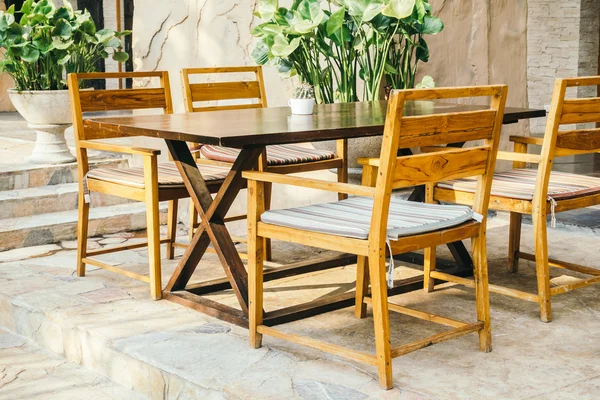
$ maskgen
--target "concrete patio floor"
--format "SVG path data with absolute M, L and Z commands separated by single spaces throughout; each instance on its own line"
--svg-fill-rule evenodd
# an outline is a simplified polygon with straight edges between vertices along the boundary
M 167 301 L 151 302 L 146 285 L 113 273 L 90 268 L 87 278 L 77 278 L 74 273 L 75 261 L 74 243 L 67 242 L 60 245 L 17 250 L 0 254 L 0 325 L 51 351 L 150 399 L 600 399 L 600 287 L 594 286 L 555 297 L 553 303 L 554 321 L 548 325 L 539 321 L 537 305 L 491 294 L 494 351 L 488 354 L 479 353 L 476 334 L 433 346 L 393 360 L 394 389 L 386 392 L 379 389 L 374 368 L 266 336 L 262 350 L 249 349 L 246 330 Z M 271 282 L 266 286 L 266 308 L 273 308 L 305 301 L 333 292 L 338 293 L 352 289 L 355 267 L 349 267 Z M 310 319 L 285 325 L 283 329 L 366 351 L 374 351 L 372 319 L 355 320 L 351 307 Z M 416 292 L 391 298 L 396 303 L 471 322 L 475 315 L 474 293 L 471 289 L 449 285 L 431 294 Z M 530 291 L 536 289 L 532 263 L 522 260 L 519 274 L 505 272 L 507 221 L 501 216 L 490 220 L 489 236 L 490 281 Z M 588 229 L 550 229 L 551 256 L 599 268 L 598 232 Z M 440 326 L 391 313 L 392 345 L 399 345 L 440 331 Z M 275 261 L 286 263 L 318 255 L 318 251 L 275 242 Z M 139 272 L 145 271 L 146 251 L 140 250 L 104 257 L 108 261 Z M 223 276 L 215 257 L 210 256 L 202 262 L 193 279 L 202 280 Z M 94 247 L 139 240 L 133 233 L 94 239 Z M 565 282 L 578 274 L 552 269 L 553 283 Z M 524 249 L 532 250 L 532 226 L 526 225 L 523 234 Z M 420 273 L 418 269 L 401 266 L 396 271 L 397 276 L 409 276 Z M 234 305 L 233 294 L 225 292 L 212 297 Z M 165 283 L 177 261 L 167 261 L 163 267 Z

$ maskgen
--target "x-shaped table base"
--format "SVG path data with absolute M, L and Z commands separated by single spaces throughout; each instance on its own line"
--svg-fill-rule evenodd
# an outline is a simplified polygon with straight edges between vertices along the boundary
M 245 186 L 241 175 L 243 171 L 255 169 L 264 147 L 245 148 L 240 153 L 214 199 L 195 162 L 185 141 L 166 140 L 168 148 L 200 217 L 200 225 L 172 276 L 165 289 L 165 298 L 234 324 L 248 327 L 248 285 L 247 272 L 224 222 L 225 217 L 238 194 Z M 354 291 L 338 295 L 325 297 L 310 302 L 265 313 L 264 323 L 269 326 L 285 323 L 353 305 L 355 301 Z M 334 268 L 355 263 L 356 255 L 343 254 L 336 257 L 301 262 L 285 266 L 265 273 L 265 281 L 311 272 Z M 187 286 L 189 281 L 211 243 L 226 273 L 226 278 Z M 416 277 L 395 281 L 395 288 L 390 290 L 390 296 L 421 289 L 423 285 L 423 277 Z M 208 299 L 204 295 L 228 289 L 233 289 L 241 309 L 234 308 Z M 462 268 L 458 272 L 465 275 L 469 270 L 458 249 L 452 252 Z M 418 255 L 402 255 L 403 259 L 413 262 L 418 261 Z M 448 262 L 440 262 L 439 267 L 449 266 Z M 471 261 L 465 248 L 466 261 Z

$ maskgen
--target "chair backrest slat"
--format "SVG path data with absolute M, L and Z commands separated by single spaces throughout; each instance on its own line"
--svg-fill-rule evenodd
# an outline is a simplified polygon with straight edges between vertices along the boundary
M 432 153 L 426 153 L 410 156 L 398 157 L 394 175 L 393 189 L 439 182 L 443 180 L 448 180 L 481 175 L 485 174 L 487 170 L 487 166 L 490 155 L 490 146 L 479 146 L 477 147 L 446 150 Z
M 588 98 L 586 99 L 574 99 L 564 100 L 561 118 L 560 119 L 560 124 L 579 124 L 600 122 L 600 98 Z
M 167 103 L 165 89 L 161 88 L 150 88 L 148 89 L 103 90 L 81 91 L 79 95 L 80 97 L 82 112 L 111 111 L 160 108 L 161 109 L 167 108 Z
M 588 151 L 600 151 L 600 129 L 585 129 L 583 130 L 564 131 L 558 133 L 556 147 L 573 150 Z
M 190 84 L 193 102 L 223 100 L 250 99 L 260 99 L 261 95 L 258 82 L 254 81 L 250 81 L 246 82 L 230 82 Z
M 494 110 L 483 110 L 481 111 L 464 112 L 429 116 L 405 117 L 402 121 L 401 140 L 400 145 L 405 148 L 414 147 L 416 143 L 420 146 L 430 146 L 448 143 L 487 139 L 491 139 L 496 113 Z
M 76 140 L 90 140 L 122 137 L 123 135 L 117 132 L 97 132 L 92 130 L 84 129 L 83 122 L 83 112 L 122 111 L 160 109 L 165 113 L 173 113 L 173 106 L 171 96 L 169 77 L 168 72 L 152 71 L 148 72 L 95 73 L 73 74 L 68 75 L 68 81 L 71 100 L 72 116 Z M 90 80 L 125 79 L 150 79 L 159 78 L 160 86 L 156 88 L 145 88 L 102 90 L 87 90 L 79 88 L 81 81 Z
M 185 104 L 187 112 L 196 112 L 237 109 L 260 108 L 267 106 L 262 69 L 260 66 L 244 66 L 238 67 L 194 68 L 183 69 L 181 72 Z M 253 73 L 255 80 L 196 83 L 191 82 L 191 77 L 209 76 L 212 78 L 226 74 L 242 74 L 244 73 Z M 195 103 L 243 100 L 249 99 L 255 99 L 256 103 L 233 105 L 235 104 L 195 106 Z

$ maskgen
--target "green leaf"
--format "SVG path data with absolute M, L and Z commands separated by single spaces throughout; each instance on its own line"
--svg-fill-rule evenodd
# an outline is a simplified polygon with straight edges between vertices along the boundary
M 384 4 L 382 0 L 375 0 L 377 1 L 372 1 L 368 4 L 363 13 L 362 17 L 362 21 L 364 22 L 368 22 L 372 20 L 374 18 L 381 13 L 384 8 Z
M 52 50 L 54 48 L 53 46 L 53 42 L 48 38 L 44 36 L 41 36 L 33 40 L 33 45 L 39 50 L 41 54 L 45 54 Z
M 271 20 L 274 16 L 278 8 L 278 0 L 259 0 L 257 8 L 257 12 L 260 16 L 260 18 L 266 21 Z
M 345 8 L 340 8 L 339 10 L 332 14 L 326 24 L 326 28 L 327 36 L 330 36 L 336 32 L 342 29 L 344 23 L 345 17 Z
M 440 32 L 444 29 L 444 24 L 442 20 L 437 17 L 427 15 L 424 18 L 424 22 L 421 28 L 420 33 L 425 34 L 436 34 Z
M 269 60 L 269 47 L 265 42 L 261 40 L 256 43 L 255 47 L 251 53 L 251 56 L 255 62 L 259 65 L 266 65 Z
M 429 51 L 426 41 L 422 38 L 417 45 L 416 54 L 417 59 L 424 62 L 428 62 L 430 54 Z
M 7 13 L 0 14 L 0 30 L 6 30 L 11 25 L 15 22 L 15 18 L 13 14 L 6 12 Z
M 60 50 L 66 50 L 70 48 L 74 43 L 72 40 L 63 41 L 63 40 L 57 37 L 55 39 L 54 37 L 52 44 L 55 49 Z
M 381 13 L 392 18 L 402 19 L 410 16 L 413 12 L 415 5 L 416 0 L 386 0 L 386 4 Z
M 65 65 L 66 64 L 71 60 L 72 56 L 71 54 L 68 54 L 62 57 L 57 60 L 57 64 L 61 65 Z
M 68 21 L 64 19 L 60 19 L 56 21 L 55 29 L 54 27 L 53 33 L 52 31 L 53 36 L 70 37 L 72 33 L 72 28 Z
M 65 7 L 61 7 L 55 12 L 54 17 L 55 20 L 63 19 L 68 20 L 72 19 L 73 16 L 72 11 Z
M 289 42 L 287 41 L 286 37 L 282 34 L 274 36 L 274 43 L 271 49 L 272 54 L 277 57 L 287 57 L 292 53 L 299 47 L 300 43 L 300 38 L 296 38 Z
M 30 13 L 32 9 L 33 3 L 34 5 L 34 0 L 26 0 L 23 4 L 19 12 L 25 15 Z
M 33 63 L 37 62 L 40 56 L 40 52 L 32 45 L 27 45 L 22 49 L 21 54 L 20 56 L 22 60 L 28 63 Z
M 129 54 L 125 52 L 115 52 L 112 57 L 113 59 L 114 60 L 118 62 L 125 62 L 129 60 Z
M 430 76 L 424 76 L 421 83 L 417 84 L 415 87 L 419 89 L 429 89 L 434 88 L 436 87 L 434 79 Z
M 425 6 L 425 4 L 423 0 L 416 0 L 415 3 L 415 8 L 417 13 L 417 17 L 419 22 L 423 22 L 424 17 L 427 13 Z

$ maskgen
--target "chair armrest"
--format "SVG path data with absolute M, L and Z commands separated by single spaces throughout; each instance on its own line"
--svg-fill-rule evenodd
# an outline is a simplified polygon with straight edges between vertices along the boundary
M 368 165 L 378 167 L 380 159 L 378 158 L 358 158 L 357 162 L 361 165 Z
M 242 177 L 248 180 L 262 182 L 274 183 L 295 186 L 303 187 L 334 192 L 367 197 L 375 197 L 375 188 L 364 186 L 342 183 L 326 181 L 316 179 L 290 176 L 274 173 L 264 172 L 246 171 L 242 173 Z
M 533 145 L 537 145 L 542 146 L 543 144 L 544 138 L 536 137 L 527 137 L 523 136 L 511 135 L 509 138 L 510 141 L 515 143 L 519 143 Z
M 532 154 L 515 152 L 503 151 L 499 151 L 497 157 L 499 160 L 512 161 L 531 163 L 541 163 L 541 156 L 537 154 Z
M 99 142 L 97 141 L 83 140 L 79 142 L 79 146 L 83 148 L 104 151 L 122 153 L 133 154 L 147 156 L 157 156 L 161 154 L 161 150 L 136 147 L 107 143 Z

